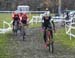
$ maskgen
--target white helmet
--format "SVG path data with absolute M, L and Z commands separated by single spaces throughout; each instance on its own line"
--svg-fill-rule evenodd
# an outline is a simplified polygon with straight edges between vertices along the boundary
M 48 11 L 44 13 L 44 16 L 49 16 L 50 15 L 50 11 Z

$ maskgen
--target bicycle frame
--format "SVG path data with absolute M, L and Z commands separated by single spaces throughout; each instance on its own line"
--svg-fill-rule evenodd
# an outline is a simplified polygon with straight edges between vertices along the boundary
M 17 35 L 18 26 L 17 21 L 15 21 L 13 26 L 13 30 L 16 35 Z
M 51 37 L 51 34 L 49 29 L 46 29 L 46 36 L 47 40 L 46 38 L 47 41 L 46 42 L 49 48 L 49 53 L 50 51 L 50 44 L 52 47 L 52 54 L 53 52 L 53 47 L 54 49 L 53 45 L 53 41 Z
M 46 32 L 47 44 L 50 44 L 51 39 L 51 35 L 49 30 L 47 28 Z
M 26 25 L 22 24 L 22 29 L 23 41 L 24 41 L 26 34 Z

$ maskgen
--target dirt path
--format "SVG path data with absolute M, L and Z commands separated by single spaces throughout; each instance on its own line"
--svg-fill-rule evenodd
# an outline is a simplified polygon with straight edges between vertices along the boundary
M 11 38 L 9 40 L 8 49 L 8 53 L 7 54 L 11 56 L 8 58 L 75 58 L 74 53 L 75 55 L 75 51 L 68 48 L 63 47 L 59 42 L 55 42 L 54 46 L 55 48 L 54 47 L 55 51 L 54 54 L 48 52 L 48 49 L 44 48 L 44 43 L 42 38 L 42 34 L 40 33 L 39 28 L 35 28 L 37 29 L 31 29 L 27 30 L 27 35 L 25 41 L 22 41 L 22 38 L 18 37 L 20 38 L 18 38 L 14 36 L 13 38 L 11 34 Z

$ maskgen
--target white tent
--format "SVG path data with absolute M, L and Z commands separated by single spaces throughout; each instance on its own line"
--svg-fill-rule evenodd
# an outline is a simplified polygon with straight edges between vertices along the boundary
M 29 11 L 29 6 L 25 5 L 21 5 L 17 7 L 17 10 L 20 11 Z

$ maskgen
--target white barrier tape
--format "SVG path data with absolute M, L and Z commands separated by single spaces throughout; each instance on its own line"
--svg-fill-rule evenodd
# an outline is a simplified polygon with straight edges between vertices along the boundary
M 75 26 L 73 26 L 71 25 L 75 24 L 75 22 L 73 22 L 74 18 L 75 17 L 71 18 L 71 19 L 67 21 L 65 19 L 65 26 L 66 34 L 70 36 L 70 40 L 73 39 L 71 37 L 75 37 L 74 33 L 73 35 L 71 31 L 73 29 L 75 29 Z M 66 24 L 66 22 L 70 22 L 69 25 Z M 67 29 L 68 26 L 68 30 Z
M 5 21 L 3 21 L 3 28 L 0 28 L 0 33 L 5 33 L 11 30 L 11 25 L 12 21 L 9 23 Z M 9 25 L 8 26 L 8 28 L 5 28 L 5 24 Z
M 71 28 L 69 28 L 67 32 L 66 30 L 66 34 L 68 34 L 70 32 Z
M 0 29 L 0 33 L 5 33 L 10 31 L 11 29 L 12 28 L 8 28 L 6 29 Z

